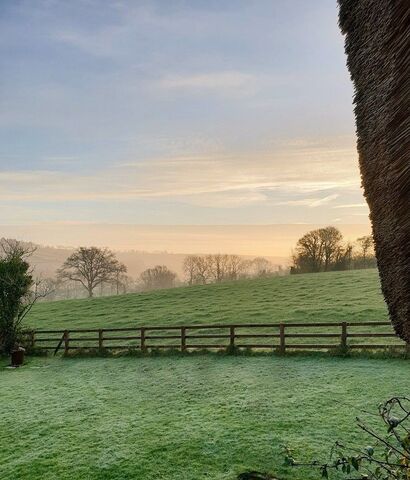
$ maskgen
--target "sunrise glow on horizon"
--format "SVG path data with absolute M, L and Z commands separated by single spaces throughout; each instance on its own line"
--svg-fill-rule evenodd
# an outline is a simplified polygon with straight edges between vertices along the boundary
M 352 104 L 353 90 L 345 64 L 343 38 L 338 29 L 336 1 L 320 0 L 308 4 L 302 1 L 179 1 L 170 3 L 165 1 L 65 2 L 43 0 L 35 3 L 23 0 L 0 5 L 2 96 L 0 167 L 0 226 L 54 225 L 56 230 L 73 225 L 114 224 L 143 225 L 234 225 L 309 224 L 360 225 L 369 227 L 368 210 L 360 185 Z

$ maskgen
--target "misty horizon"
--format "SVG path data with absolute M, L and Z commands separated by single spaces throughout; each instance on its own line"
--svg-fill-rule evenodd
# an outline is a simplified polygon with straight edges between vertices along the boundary
M 263 225 L 124 225 L 90 224 L 53 225 L 40 224 L 25 226 L 10 226 L 0 225 L 0 236 L 27 241 L 46 246 L 73 248 L 84 245 L 91 246 L 108 247 L 116 251 L 163 252 L 178 254 L 194 254 L 227 253 L 249 256 L 265 256 L 289 259 L 298 239 L 310 230 L 326 226 L 325 224 Z M 346 240 L 354 242 L 360 236 L 370 234 L 370 225 L 355 224 L 351 225 L 337 225 Z

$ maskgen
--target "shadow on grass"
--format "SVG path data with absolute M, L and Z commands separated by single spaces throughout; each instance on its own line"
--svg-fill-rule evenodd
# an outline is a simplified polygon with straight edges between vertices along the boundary
M 253 350 L 249 348 L 230 347 L 218 350 L 202 349 L 189 350 L 182 352 L 178 349 L 173 348 L 167 349 L 158 349 L 152 348 L 148 351 L 142 351 L 136 348 L 132 348 L 119 350 L 111 349 L 77 349 L 58 356 L 66 358 L 85 358 L 89 357 L 94 358 L 98 357 L 105 358 L 142 357 L 195 357 L 204 355 L 218 357 L 234 356 L 247 357 L 297 357 L 301 358 L 305 357 L 324 358 L 357 358 L 380 359 L 401 359 L 405 360 L 410 359 L 410 353 L 404 350 L 391 347 L 381 350 L 358 349 L 352 350 L 345 348 L 340 348 L 324 351 L 289 350 L 285 353 L 280 352 L 279 349 L 271 350 Z M 44 356 L 44 353 L 36 352 L 34 354 Z

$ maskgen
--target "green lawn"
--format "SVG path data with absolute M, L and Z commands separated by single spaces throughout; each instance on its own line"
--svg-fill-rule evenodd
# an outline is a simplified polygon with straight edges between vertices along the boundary
M 329 445 L 336 439 L 369 444 L 354 426 L 354 419 L 361 409 L 375 410 L 379 402 L 394 394 L 408 394 L 410 389 L 409 364 L 406 360 L 325 357 L 223 356 L 209 355 L 111 358 L 31 358 L 26 366 L 18 370 L 4 369 L 5 361 L 0 361 L 0 480 L 104 480 L 140 479 L 145 480 L 234 480 L 237 474 L 245 469 L 270 470 L 285 479 L 307 480 L 320 477 L 310 470 L 289 470 L 282 466 L 281 445 L 288 444 L 315 457 L 327 456 Z
M 5 369 L 6 360 L 0 360 L 0 480 L 7 480 L 98 480 L 196 480 L 207 479 L 234 480 L 237 474 L 246 469 L 271 471 L 281 478 L 304 480 L 319 478 L 313 471 L 285 469 L 280 451 L 284 443 L 312 457 L 325 457 L 334 440 L 369 443 L 354 426 L 354 419 L 361 409 L 375 409 L 379 403 L 391 395 L 409 393 L 408 361 L 397 359 L 341 358 L 326 356 L 231 356 L 212 354 L 138 357 L 94 358 L 31 357 L 23 368 L 16 370 Z M 141 294 L 37 304 L 28 319 L 28 324 L 37 328 L 98 328 L 119 326 L 237 323 L 388 320 L 376 270 L 292 276 L 206 286 L 191 287 Z
M 37 328 L 64 328 L 87 327 L 94 328 L 114 326 L 186 324 L 233 323 L 308 321 L 380 321 L 387 320 L 387 311 L 381 294 L 377 269 L 277 277 L 269 279 L 240 281 L 215 285 L 184 287 L 141 294 L 132 294 L 91 299 L 71 300 L 41 303 L 36 306 L 28 319 L 29 324 Z

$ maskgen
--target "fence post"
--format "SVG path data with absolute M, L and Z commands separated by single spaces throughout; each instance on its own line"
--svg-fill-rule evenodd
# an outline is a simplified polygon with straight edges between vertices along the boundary
M 181 352 L 185 352 L 186 350 L 186 327 L 181 327 Z
M 69 348 L 69 332 L 70 331 L 66 330 L 64 332 L 64 353 L 67 354 L 68 354 Z
M 35 347 L 35 331 L 33 330 L 31 330 L 30 335 L 30 345 L 31 349 L 34 349 Z
M 235 346 L 235 327 L 231 326 L 230 329 L 230 347 L 232 350 Z
M 284 323 L 280 323 L 280 346 L 279 350 L 280 354 L 285 354 L 286 350 L 285 337 L 285 325 Z
M 344 351 L 347 347 L 347 322 L 342 322 L 341 342 L 341 347 Z
M 141 352 L 145 352 L 146 351 L 145 338 L 145 329 L 146 328 L 142 327 L 140 329 L 140 339 L 141 343 L 140 344 Z
M 99 350 L 102 350 L 103 348 L 103 339 L 104 341 L 103 334 L 103 330 L 101 329 L 99 329 L 98 336 L 98 340 Z

